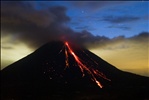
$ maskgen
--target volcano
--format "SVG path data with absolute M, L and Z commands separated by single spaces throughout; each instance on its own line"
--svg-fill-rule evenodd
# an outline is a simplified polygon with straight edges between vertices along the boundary
M 100 100 L 125 100 L 127 99 L 144 100 L 149 98 L 147 94 L 149 93 L 149 78 L 127 72 L 122 71 L 105 61 L 88 50 L 84 48 L 77 45 L 66 42 L 57 41 L 53 41 L 44 45 L 31 54 L 20 60 L 12 64 L 5 68 L 1 72 L 1 100 L 31 100 L 29 99 L 36 100 Z

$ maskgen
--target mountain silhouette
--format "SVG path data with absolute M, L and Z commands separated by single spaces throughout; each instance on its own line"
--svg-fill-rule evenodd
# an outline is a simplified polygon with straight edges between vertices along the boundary
M 88 50 L 84 48 L 74 44 L 69 43 L 69 45 L 65 42 L 58 41 L 54 41 L 44 45 L 31 54 L 20 60 L 8 66 L 1 71 L 1 100 L 28 100 L 32 99 L 37 100 L 100 100 L 98 99 L 105 100 L 124 100 L 128 99 L 143 100 L 148 99 L 149 87 L 149 78 L 127 72 L 122 71 L 105 61 Z

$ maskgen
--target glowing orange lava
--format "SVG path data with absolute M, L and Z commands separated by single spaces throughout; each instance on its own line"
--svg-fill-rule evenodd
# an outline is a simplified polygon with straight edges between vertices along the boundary
M 103 73 L 102 73 L 97 70 L 93 69 L 94 68 L 89 68 L 84 64 L 83 64 L 79 58 L 73 51 L 69 45 L 68 42 L 65 42 L 65 44 L 68 49 L 68 50 L 72 56 L 73 56 L 77 63 L 82 73 L 82 76 L 85 76 L 84 71 L 84 70 L 88 72 L 87 73 L 91 75 L 91 79 L 95 82 L 96 82 L 96 84 L 101 88 L 104 86 L 96 79 L 95 75 L 103 78 L 109 81 L 111 80 L 107 78 L 106 77 Z M 67 63 L 69 63 L 68 60 L 68 53 L 66 48 L 65 50 L 66 59 L 65 63 L 66 61 L 66 66 L 67 68 L 69 64 Z
M 69 65 L 68 54 L 67 49 L 65 47 L 65 52 L 66 58 L 65 62 L 66 64 L 66 68 L 70 66 Z

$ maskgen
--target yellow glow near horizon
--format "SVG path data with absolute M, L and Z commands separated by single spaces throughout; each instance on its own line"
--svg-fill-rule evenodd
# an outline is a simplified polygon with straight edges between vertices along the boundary
M 14 49 L 12 50 L 7 49 L 9 50 L 5 50 L 1 49 L 1 59 L 2 57 L 1 62 L 1 67 L 2 65 L 1 69 L 2 69 L 6 66 L 10 65 L 10 64 L 15 62 L 16 61 L 17 61 L 22 58 L 26 56 L 32 52 L 28 47 L 22 44 L 18 44 L 20 45 L 14 46 Z
M 139 43 L 126 42 L 126 45 L 130 47 L 126 48 L 128 47 L 124 48 L 119 48 L 117 47 L 122 45 L 122 43 L 117 44 L 112 46 L 112 48 L 108 49 L 107 49 L 109 46 L 101 48 L 95 48 L 89 50 L 94 53 L 111 64 L 124 71 L 126 71 L 134 73 L 145 76 L 149 76 L 149 67 L 148 56 L 149 58 L 148 50 L 149 52 L 148 47 L 149 49 L 148 43 L 143 44 Z
M 33 52 L 33 50 L 28 47 L 28 46 L 23 43 L 16 43 L 16 45 L 12 44 L 10 44 L 12 43 L 7 41 L 10 40 L 10 37 L 5 37 L 7 38 L 2 38 L 1 43 L 2 41 L 1 46 L 1 69 L 2 69 L 7 66 L 15 62 L 24 57 Z

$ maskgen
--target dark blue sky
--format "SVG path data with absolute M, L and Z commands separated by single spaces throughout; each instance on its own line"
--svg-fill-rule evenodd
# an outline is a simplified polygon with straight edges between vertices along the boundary
M 105 36 L 111 38 L 118 36 L 123 35 L 126 37 L 130 37 L 138 34 L 142 32 L 148 32 L 149 30 L 149 26 L 148 22 L 149 18 L 149 2 L 141 1 L 84 1 L 86 2 L 80 1 L 76 1 L 78 2 L 72 1 L 56 1 L 48 2 L 44 1 L 46 2 L 33 2 L 33 3 L 37 10 L 45 9 L 49 7 L 50 6 L 63 6 L 67 8 L 66 14 L 70 17 L 70 21 L 65 24 L 74 30 L 74 31 L 81 32 L 82 30 L 86 30 L 93 34 L 94 35 Z

